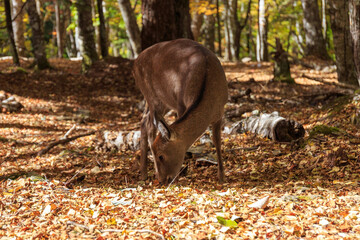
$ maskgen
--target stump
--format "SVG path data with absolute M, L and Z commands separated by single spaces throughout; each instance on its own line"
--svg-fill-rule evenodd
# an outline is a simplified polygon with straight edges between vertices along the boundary
M 291 76 L 290 69 L 290 65 L 288 59 L 288 57 L 281 44 L 279 38 L 276 38 L 276 51 L 274 54 L 274 58 L 275 62 L 274 67 L 274 81 L 284 82 L 289 83 L 295 83 L 294 79 Z

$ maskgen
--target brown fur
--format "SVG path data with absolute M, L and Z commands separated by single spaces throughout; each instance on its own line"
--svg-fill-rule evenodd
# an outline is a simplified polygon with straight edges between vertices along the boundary
M 224 173 L 221 155 L 221 120 L 223 115 L 224 107 L 228 97 L 226 80 L 224 72 L 219 61 L 213 53 L 196 42 L 184 38 L 172 41 L 159 43 L 147 49 L 141 53 L 135 62 L 133 72 L 136 83 L 146 99 L 148 106 L 145 112 L 141 127 L 141 157 L 140 161 L 141 179 L 147 179 L 147 164 L 146 155 L 149 142 L 154 158 L 156 171 L 160 182 L 164 182 L 176 176 L 180 169 L 184 159 L 185 152 L 192 144 L 206 129 L 212 123 L 214 135 L 213 140 L 217 150 L 219 166 L 218 176 L 220 181 L 224 181 Z M 162 117 L 171 109 L 176 110 L 179 117 L 172 125 L 168 126 Z M 156 129 L 161 132 L 155 139 Z

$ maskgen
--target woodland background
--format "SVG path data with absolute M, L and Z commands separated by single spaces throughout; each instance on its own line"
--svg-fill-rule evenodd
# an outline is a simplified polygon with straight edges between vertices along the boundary
M 227 0 L 191 1 L 159 0 L 104 0 L 52 0 L 3 0 L 0 4 L 0 239 L 240 239 L 298 239 L 355 239 L 360 237 L 360 98 L 359 94 L 360 74 L 360 2 L 356 0 Z M 137 136 L 143 109 L 143 97 L 136 87 L 131 73 L 133 60 L 145 48 L 157 42 L 177 38 L 192 38 L 215 52 L 221 61 L 229 84 L 229 101 L 225 107 L 225 130 L 222 136 L 222 143 L 226 182 L 219 185 L 216 176 L 215 149 L 209 141 L 210 130 L 189 149 L 183 174 L 171 185 L 161 186 L 156 180 L 153 167 L 150 162 L 148 181 L 139 181 L 138 161 L 139 157 Z M 243 121 L 277 111 L 289 124 L 281 127 L 289 137 L 294 121 L 304 128 L 301 137 L 284 141 L 241 129 L 232 133 L 226 130 Z M 116 136 L 123 136 L 125 140 L 116 146 Z M 174 121 L 174 113 L 166 116 L 168 122 Z

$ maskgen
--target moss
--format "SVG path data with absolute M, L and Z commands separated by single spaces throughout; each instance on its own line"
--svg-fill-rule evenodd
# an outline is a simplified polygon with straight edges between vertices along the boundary
M 17 73 L 23 73 L 27 74 L 28 73 L 25 69 L 21 67 L 17 67 L 16 70 Z
M 309 136 L 311 138 L 317 135 L 322 134 L 327 135 L 336 134 L 340 132 L 340 129 L 338 128 L 325 125 L 317 125 L 310 131 Z

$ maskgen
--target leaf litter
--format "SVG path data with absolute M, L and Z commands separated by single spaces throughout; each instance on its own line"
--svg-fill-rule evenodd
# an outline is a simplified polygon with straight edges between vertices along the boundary
M 355 239 L 360 237 L 360 187 L 359 134 L 358 127 L 351 119 L 359 108 L 359 102 L 350 100 L 343 104 L 336 102 L 337 98 L 320 98 L 327 92 L 343 92 L 334 86 L 322 85 L 300 77 L 305 74 L 332 81 L 337 75 L 292 66 L 293 77 L 298 85 L 288 85 L 269 81 L 272 77 L 271 64 L 224 64 L 228 80 L 235 84 L 229 89 L 230 95 L 250 87 L 252 91 L 250 98 L 242 98 L 226 105 L 226 111 L 247 106 L 252 111 L 269 112 L 277 111 L 284 117 L 294 119 L 304 125 L 307 133 L 302 141 L 290 143 L 278 143 L 251 134 L 223 135 L 223 145 L 227 182 L 221 185 L 216 182 L 217 165 L 196 163 L 197 155 L 211 156 L 215 151 L 211 144 L 203 146 L 199 142 L 195 144 L 201 151 L 186 161 L 187 169 L 169 186 L 160 186 L 155 178 L 153 166 L 149 166 L 149 180 L 138 181 L 137 161 L 140 153 L 131 150 L 100 152 L 96 150 L 94 135 L 79 138 L 64 145 L 58 145 L 42 156 L 36 156 L 37 152 L 53 141 L 59 139 L 76 124 L 81 127 L 77 131 L 98 130 L 103 129 L 116 131 L 138 130 L 142 112 L 136 107 L 142 99 L 131 78 L 131 61 L 119 58 L 99 62 L 87 75 L 79 75 L 80 63 L 57 59 L 51 60 L 56 69 L 51 71 L 22 73 L 12 71 L 7 62 L 0 63 L 3 73 L 0 78 L 0 90 L 15 97 L 25 108 L 15 113 L 0 112 L 0 235 L 1 239 L 162 239 L 297 239 Z M 322 133 L 321 129 L 334 130 Z M 238 116 L 228 120 L 239 120 Z

